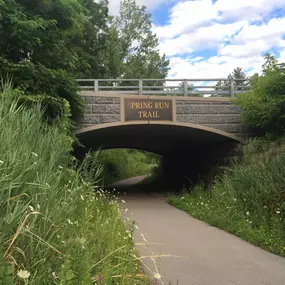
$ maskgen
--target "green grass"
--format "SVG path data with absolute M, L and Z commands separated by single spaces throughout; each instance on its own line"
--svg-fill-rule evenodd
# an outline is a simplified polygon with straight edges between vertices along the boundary
M 93 185 L 82 180 L 82 168 L 78 170 L 73 166 L 74 162 L 70 154 L 72 141 L 61 126 L 50 126 L 42 122 L 42 116 L 40 108 L 31 108 L 19 107 L 16 101 L 12 98 L 12 90 L 5 90 L 0 96 L 0 239 L 0 284 L 8 285 L 13 284 L 45 285 L 56 284 L 64 285 L 77 284 L 85 285 L 92 284 L 148 284 L 149 281 L 137 274 L 141 274 L 134 248 L 132 233 L 128 231 L 122 223 L 117 200 L 102 191 L 92 191 Z M 26 279 L 19 277 L 21 270 L 29 272 L 30 276 Z
M 232 168 L 227 170 L 224 174 L 219 177 L 209 189 L 205 189 L 202 184 L 196 186 L 189 190 L 184 190 L 182 194 L 178 196 L 169 196 L 169 203 L 185 211 L 194 217 L 232 233 L 258 246 L 278 255 L 285 256 L 285 152 L 281 151 L 277 156 L 272 156 L 265 153 L 246 154 L 242 160 L 233 164 Z M 252 143 L 247 146 L 246 153 L 253 145 Z

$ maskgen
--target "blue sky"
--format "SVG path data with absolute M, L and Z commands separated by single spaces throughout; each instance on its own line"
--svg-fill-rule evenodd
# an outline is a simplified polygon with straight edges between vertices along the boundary
M 165 54 L 170 60 L 171 69 L 168 77 L 177 78 L 210 78 L 225 77 L 237 66 L 244 68 L 250 74 L 260 72 L 263 61 L 263 55 L 267 52 L 273 52 L 280 61 L 285 62 L 285 0 L 137 0 L 138 4 L 147 6 L 153 18 L 153 29 L 160 41 L 160 51 Z M 119 0 L 110 0 L 110 10 L 115 12 L 119 5 Z

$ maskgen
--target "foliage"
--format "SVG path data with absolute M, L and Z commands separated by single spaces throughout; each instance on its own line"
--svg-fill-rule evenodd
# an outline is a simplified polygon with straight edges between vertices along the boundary
M 167 75 L 169 62 L 164 56 L 160 56 L 158 49 L 158 39 L 152 31 L 151 17 L 146 12 L 146 8 L 137 6 L 135 0 L 124 0 L 121 5 L 120 16 L 110 17 L 108 13 L 108 1 L 78 0 L 41 0 L 37 1 L 1 0 L 0 5 L 0 75 L 5 79 L 12 77 L 15 88 L 21 90 L 25 95 L 24 99 L 41 102 L 45 106 L 46 116 L 54 120 L 64 113 L 63 107 L 64 99 L 68 101 L 74 119 L 82 112 L 84 105 L 78 93 L 78 85 L 75 78 L 155 78 L 163 78 Z
M 8 89 L 0 97 L 0 197 L 0 283 L 6 285 L 23 284 L 36 285 L 41 284 L 45 285 L 56 284 L 64 285 L 73 284 L 95 284 L 145 284 L 145 280 L 138 267 L 133 246 L 132 234 L 126 230 L 121 221 L 120 212 L 116 200 L 101 191 L 92 191 L 95 185 L 83 181 L 82 176 L 87 174 L 88 167 L 79 167 L 79 173 L 74 167 L 74 162 L 70 154 L 72 141 L 64 130 L 65 126 L 57 125 L 51 126 L 42 121 L 42 113 L 38 107 L 27 108 L 15 101 L 14 96 Z
M 237 98 L 236 102 L 244 110 L 243 114 L 243 118 L 246 123 L 254 127 L 261 128 L 264 132 L 275 133 L 280 133 L 284 132 L 285 120 L 285 69 L 284 64 L 278 64 L 274 57 L 270 55 L 265 56 L 266 61 L 263 67 L 263 74 L 260 76 L 255 75 L 251 90 L 245 94 L 240 94 Z
M 0 73 L 5 80 L 7 76 L 13 78 L 14 87 L 24 91 L 26 95 L 35 96 L 40 100 L 48 94 L 51 98 L 64 98 L 69 102 L 73 114 L 78 114 L 82 108 L 82 102 L 80 98 L 77 94 L 77 85 L 73 77 L 73 73 L 79 65 L 82 65 L 77 51 L 77 47 L 72 44 L 72 38 L 82 38 L 82 33 L 85 21 L 84 16 L 84 10 L 78 1 L 71 0 L 63 1 L 42 1 L 29 1 L 5 0 L 0 2 L 0 13 L 1 17 L 0 34 Z M 58 115 L 58 109 L 53 107 L 54 100 L 47 100 L 52 109 L 50 116 Z
M 104 165 L 103 176 L 105 185 L 109 185 L 114 182 L 124 179 L 142 175 L 150 174 L 153 168 L 157 166 L 159 162 L 159 157 L 157 155 L 143 151 L 128 149 L 112 149 L 110 150 L 104 150 L 99 152 L 99 154 L 95 153 L 92 155 L 98 155 L 98 160 Z
M 246 240 L 279 255 L 285 256 L 285 179 L 285 148 L 281 149 L 277 156 L 273 156 L 259 147 L 264 147 L 264 140 L 260 141 L 256 139 L 246 146 L 244 158 L 240 161 L 236 161 L 233 166 L 217 179 L 214 184 L 210 189 L 205 189 L 203 185 L 198 185 L 189 191 L 185 191 L 182 195 L 178 197 L 174 196 L 170 197 L 170 203 L 186 211 L 193 216 L 233 233 Z
M 165 78 L 168 72 L 169 61 L 164 56 L 160 56 L 158 48 L 158 39 L 152 31 L 151 15 L 146 12 L 146 6 L 140 7 L 137 5 L 135 0 L 123 0 L 121 2 L 119 15 L 114 17 L 111 22 L 111 26 L 108 38 L 108 43 L 106 52 L 109 56 L 106 61 L 106 66 L 108 67 L 107 74 L 109 77 L 118 78 L 153 78 L 160 79 Z

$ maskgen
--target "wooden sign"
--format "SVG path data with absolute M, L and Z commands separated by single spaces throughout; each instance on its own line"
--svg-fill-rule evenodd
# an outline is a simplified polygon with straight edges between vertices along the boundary
M 143 99 L 129 98 L 125 98 L 124 104 L 125 110 L 125 121 L 159 121 L 157 120 L 166 121 L 173 121 L 173 111 L 172 100 L 154 99 L 148 99 L 150 98 Z

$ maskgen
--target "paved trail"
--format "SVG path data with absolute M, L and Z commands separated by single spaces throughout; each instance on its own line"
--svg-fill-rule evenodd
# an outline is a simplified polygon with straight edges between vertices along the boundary
M 135 192 L 135 187 L 131 187 L 127 194 L 124 198 L 127 202 L 123 205 L 128 208 L 128 215 L 137 222 L 139 230 L 136 230 L 136 243 L 144 242 L 141 232 L 149 244 L 147 248 L 138 247 L 141 256 L 168 254 L 180 257 L 163 257 L 155 260 L 165 285 L 168 285 L 170 280 L 174 285 L 179 279 L 179 285 L 271 285 L 285 285 L 285 259 L 266 252 L 234 236 L 191 217 L 185 213 L 169 205 L 162 199 L 149 194 Z M 136 179 L 127 180 L 120 182 L 120 186 L 128 186 L 140 181 L 144 178 L 141 177 Z M 151 268 L 151 271 L 155 271 L 154 263 L 149 259 L 145 259 L 147 266 Z

